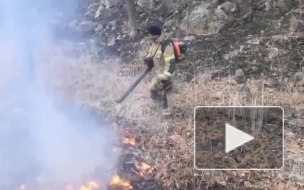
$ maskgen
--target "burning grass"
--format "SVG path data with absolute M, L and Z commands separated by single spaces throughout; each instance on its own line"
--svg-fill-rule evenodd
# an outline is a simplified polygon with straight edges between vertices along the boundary
M 67 185 L 64 187 L 42 187 L 38 188 L 40 190 L 61 190 L 59 189 L 66 190 L 94 190 L 113 189 L 118 188 L 122 190 L 123 190 L 133 189 L 133 186 L 132 186 L 130 181 L 123 178 L 116 174 L 114 174 L 111 179 L 110 184 L 109 182 L 109 187 L 99 185 L 97 182 L 91 181 L 84 185 L 78 185 L 80 186 L 72 185 Z M 37 188 L 37 187 L 30 187 L 27 185 L 21 185 L 20 188 L 20 190 L 37 190 Z
M 116 173 L 111 180 L 110 186 L 111 185 L 120 187 L 124 189 L 133 189 L 133 188 L 130 183 L 130 181 L 123 179 L 119 176 Z
M 37 190 L 37 188 L 40 190 L 61 190 L 59 189 L 66 190 L 125 190 L 138 189 L 138 186 L 133 186 L 131 181 L 127 179 L 116 173 L 111 177 L 109 184 L 108 185 L 104 184 L 101 184 L 96 181 L 90 181 L 83 185 L 65 185 L 65 187 L 59 186 L 57 183 L 56 187 L 39 187 L 31 185 L 27 185 L 25 184 L 21 185 L 19 189 L 22 190 Z M 147 176 L 148 175 L 152 174 L 154 168 L 146 163 L 137 161 L 135 161 L 130 168 L 131 168 L 130 173 L 132 173 L 138 178 L 143 178 Z M 135 142 L 134 138 L 129 136 L 130 137 L 123 137 L 122 139 L 121 146 L 131 146 L 131 147 L 135 145 Z M 121 171 L 117 171 L 122 174 L 127 171 Z M 123 165 L 126 163 L 122 162 L 120 163 Z M 134 144 L 132 143 L 130 144 L 129 142 L 134 142 Z M 114 148 L 113 151 L 117 151 Z

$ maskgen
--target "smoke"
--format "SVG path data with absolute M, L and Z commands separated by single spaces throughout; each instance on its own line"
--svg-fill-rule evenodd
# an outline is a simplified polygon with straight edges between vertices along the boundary
M 41 185 L 72 183 L 77 183 L 84 179 L 88 179 L 97 174 L 104 183 L 111 175 L 109 171 L 115 167 L 118 155 L 114 154 L 112 147 L 118 141 L 115 130 L 100 121 L 100 116 L 94 116 L 88 111 L 76 106 L 67 105 L 55 96 L 56 92 L 48 88 L 36 79 L 37 64 L 45 64 L 34 62 L 42 40 L 49 37 L 50 23 L 59 10 L 47 1 L 13 1 L 7 0 L 0 3 L 0 49 L 1 53 L 0 64 L 0 147 L 0 188 L 9 190 L 24 183 L 37 183 Z M 64 5 L 60 10 L 72 16 L 75 6 L 71 8 L 71 2 Z

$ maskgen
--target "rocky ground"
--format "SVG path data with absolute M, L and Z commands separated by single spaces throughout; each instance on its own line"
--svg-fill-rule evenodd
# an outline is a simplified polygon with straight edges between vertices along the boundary
M 41 62 L 51 62 L 41 68 L 41 76 L 49 85 L 61 90 L 63 98 L 105 113 L 114 126 L 122 131 L 129 130 L 136 142 L 132 146 L 124 147 L 125 156 L 122 162 L 122 175 L 131 180 L 135 189 L 275 189 L 303 189 L 304 177 L 299 170 L 303 169 L 300 165 L 304 152 L 304 123 L 303 119 L 304 101 L 302 90 L 304 79 L 303 67 L 304 47 L 303 1 L 288 0 L 244 1 L 187 1 L 171 0 L 165 1 L 137 0 L 137 8 L 140 35 L 133 39 L 128 38 L 126 12 L 121 1 L 100 0 L 101 2 L 92 1 L 82 7 L 79 16 L 63 22 L 55 21 L 55 34 L 57 41 L 46 45 L 42 50 Z M 277 172 L 238 171 L 234 172 L 194 172 L 193 167 L 193 108 L 198 105 L 279 105 L 285 108 L 285 169 Z M 173 94 L 174 102 L 174 116 L 169 119 L 163 119 L 160 114 L 160 106 L 153 104 L 149 99 L 148 88 L 149 75 L 121 105 L 114 102 L 121 95 L 144 69 L 142 58 L 150 42 L 144 37 L 145 25 L 156 22 L 160 23 L 169 36 L 188 43 L 189 49 L 186 59 L 178 65 L 175 94 Z M 132 167 L 125 165 L 134 165 L 134 160 L 139 158 L 153 167 L 153 171 L 143 178 L 132 177 Z M 74 42 L 62 42 L 69 36 Z M 64 30 L 66 35 L 62 35 Z

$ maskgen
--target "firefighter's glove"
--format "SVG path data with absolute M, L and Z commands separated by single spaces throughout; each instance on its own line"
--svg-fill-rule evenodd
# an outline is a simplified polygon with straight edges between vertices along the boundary
M 144 62 L 147 66 L 148 69 L 150 70 L 154 67 L 153 58 L 146 58 L 145 57 Z

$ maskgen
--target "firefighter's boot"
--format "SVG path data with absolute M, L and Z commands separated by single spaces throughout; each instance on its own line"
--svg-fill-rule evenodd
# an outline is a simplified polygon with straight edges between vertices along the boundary
M 172 114 L 172 112 L 168 105 L 168 101 L 166 92 L 164 89 L 162 92 L 162 112 L 163 116 L 171 116 Z

